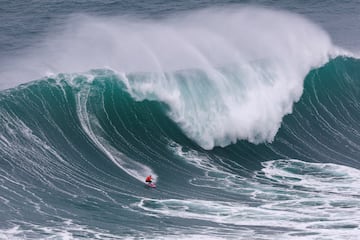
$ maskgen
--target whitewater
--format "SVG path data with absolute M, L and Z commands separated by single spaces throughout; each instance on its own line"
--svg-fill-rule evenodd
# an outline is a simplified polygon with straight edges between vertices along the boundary
M 145 14 L 104 14 L 79 11 L 59 18 L 35 43 L 16 51 L 9 47 L 0 59 L 0 176 L 0 239 L 295 239 L 357 239 L 360 219 L 359 128 L 359 62 L 355 52 L 333 43 L 332 38 L 323 27 L 301 14 L 288 10 L 250 5 L 229 5 L 192 8 L 184 3 L 185 10 L 171 11 L 156 17 Z M 149 174 L 153 175 L 158 185 L 156 189 L 147 189 L 143 180 Z M 62 1 L 59 6 L 43 5 L 49 8 L 69 9 L 67 3 Z M 110 3 L 109 8 L 124 11 L 124 6 Z M 161 3 L 165 10 L 168 3 Z

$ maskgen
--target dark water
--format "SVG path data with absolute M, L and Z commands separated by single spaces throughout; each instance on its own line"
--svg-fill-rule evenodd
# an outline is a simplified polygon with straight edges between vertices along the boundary
M 245 1 L 241 2 L 187 1 L 178 2 L 148 1 L 141 2 L 123 1 L 30 1 L 25 3 L 16 1 L 2 1 L 0 7 L 0 81 L 2 89 L 0 96 L 0 239 L 319 239 L 358 239 L 360 204 L 360 143 L 360 62 L 357 57 L 359 30 L 355 27 L 359 5 L 355 2 L 309 1 Z M 157 188 L 149 188 L 142 182 L 149 173 L 155 177 Z

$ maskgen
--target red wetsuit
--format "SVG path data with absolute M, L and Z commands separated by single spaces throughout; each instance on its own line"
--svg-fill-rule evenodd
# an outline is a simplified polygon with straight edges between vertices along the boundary
M 152 182 L 152 177 L 151 176 L 147 176 L 145 182 L 150 183 Z

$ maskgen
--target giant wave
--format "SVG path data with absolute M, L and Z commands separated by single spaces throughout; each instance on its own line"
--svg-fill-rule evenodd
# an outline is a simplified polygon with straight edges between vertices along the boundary
M 302 92 L 304 78 L 311 69 L 325 63 L 331 55 L 337 51 L 327 34 L 320 28 L 302 17 L 284 12 L 267 10 L 260 8 L 246 7 L 239 10 L 220 9 L 208 9 L 165 19 L 160 22 L 153 22 L 149 20 L 117 19 L 108 20 L 85 17 L 74 17 L 66 30 L 46 40 L 44 44 L 33 50 L 20 63 L 32 72 L 16 69 L 16 78 L 18 72 L 25 72 L 28 80 L 36 71 L 43 74 L 51 72 L 71 73 L 84 71 L 105 66 L 123 75 L 129 91 L 135 99 L 154 99 L 168 104 L 171 110 L 171 118 L 180 125 L 185 132 L 203 148 L 210 149 L 216 146 L 225 146 L 242 138 L 257 143 L 265 141 L 272 141 L 281 123 L 283 116 L 291 112 L 293 103 L 299 100 Z M 131 74 L 140 72 L 148 73 L 144 76 Z M 11 78 L 13 73 L 8 73 L 4 77 Z M 130 79 L 125 78 L 130 75 Z

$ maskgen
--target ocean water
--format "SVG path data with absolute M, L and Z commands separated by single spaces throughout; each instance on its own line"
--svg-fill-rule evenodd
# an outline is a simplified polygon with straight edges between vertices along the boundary
M 63 1 L 17 1 L 1 0 L 0 8 L 0 239 L 284 239 L 297 240 L 360 239 L 360 58 L 360 31 L 358 27 L 360 6 L 356 1 L 137 1 Z M 154 177 L 158 188 L 148 188 L 143 181 L 149 173 Z

